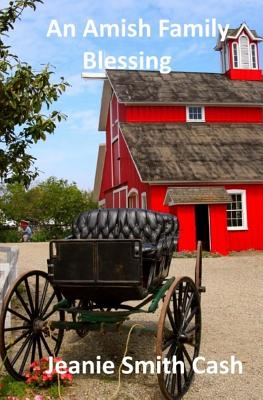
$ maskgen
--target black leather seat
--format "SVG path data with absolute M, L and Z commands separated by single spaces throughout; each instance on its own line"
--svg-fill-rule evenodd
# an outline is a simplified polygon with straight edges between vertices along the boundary
M 152 286 L 159 283 L 168 275 L 172 256 L 176 248 L 178 239 L 178 219 L 173 215 L 140 209 L 134 209 L 128 208 L 126 209 L 103 209 L 93 210 L 81 213 L 76 219 L 73 224 L 73 239 L 142 239 L 143 274 L 144 286 L 147 289 Z

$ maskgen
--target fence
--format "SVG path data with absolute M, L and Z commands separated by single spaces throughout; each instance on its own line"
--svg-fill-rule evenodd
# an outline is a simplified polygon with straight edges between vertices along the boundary
M 6 293 L 10 286 L 14 281 L 16 279 L 17 271 L 18 249 L 5 247 L 0 247 L 0 308 L 1 310 L 3 300 Z M 10 314 L 7 317 L 7 325 L 10 325 Z

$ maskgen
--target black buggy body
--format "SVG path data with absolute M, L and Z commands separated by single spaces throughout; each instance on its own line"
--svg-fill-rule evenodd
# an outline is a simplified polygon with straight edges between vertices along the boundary
M 93 301 L 103 306 L 117 305 L 125 301 L 142 299 L 148 295 L 149 291 L 159 286 L 168 274 L 172 256 L 176 248 L 178 236 L 178 223 L 176 217 L 168 214 L 163 214 L 140 209 L 101 209 L 82 213 L 75 221 L 73 225 L 73 234 L 70 240 L 56 241 L 50 242 L 50 259 L 48 263 L 49 271 L 53 284 L 59 288 L 65 297 L 72 300 L 79 299 L 86 301 Z

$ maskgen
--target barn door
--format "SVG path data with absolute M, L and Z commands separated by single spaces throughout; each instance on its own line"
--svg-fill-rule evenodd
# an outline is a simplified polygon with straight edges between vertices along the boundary
M 200 239 L 202 241 L 203 249 L 207 251 L 210 251 L 210 231 L 209 216 L 209 212 L 208 205 L 205 204 L 195 205 L 195 211 L 196 233 L 196 239 L 197 243 Z

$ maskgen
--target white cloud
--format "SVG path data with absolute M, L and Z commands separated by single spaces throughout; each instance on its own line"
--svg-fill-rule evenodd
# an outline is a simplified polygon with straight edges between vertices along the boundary
M 186 46 L 181 50 L 178 49 L 177 53 L 176 51 L 176 60 L 181 60 L 186 58 L 189 59 L 191 55 L 199 56 L 204 54 L 207 53 L 207 49 L 204 43 L 201 44 L 197 43 L 193 43 L 192 45 Z
M 87 135 L 93 134 L 97 134 L 98 128 L 98 113 L 93 110 L 84 110 L 80 111 L 76 111 L 72 112 L 68 115 L 67 124 L 67 130 L 73 133 L 81 133 Z
M 84 93 L 88 96 L 89 95 L 94 95 L 98 93 L 102 90 L 102 83 L 98 81 L 93 80 L 89 80 L 81 78 L 81 73 L 77 74 L 74 74 L 69 76 L 65 75 L 65 79 L 71 86 L 71 87 L 67 89 L 65 96 L 76 96 L 81 94 Z

